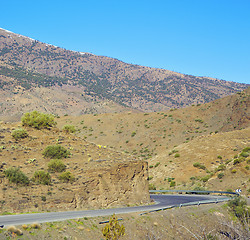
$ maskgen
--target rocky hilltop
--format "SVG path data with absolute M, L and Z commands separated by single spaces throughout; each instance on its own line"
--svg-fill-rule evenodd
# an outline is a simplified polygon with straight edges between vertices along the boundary
M 22 112 L 37 109 L 56 114 L 79 115 L 89 113 L 119 112 L 130 109 L 149 112 L 167 110 L 171 108 L 177 108 L 211 101 L 247 88 L 247 84 L 243 84 L 203 77 L 197 77 L 160 69 L 128 64 L 113 58 L 71 51 L 41 42 L 5 30 L 0 28 L 0 63 L 1 109 L 0 116 L 21 116 Z

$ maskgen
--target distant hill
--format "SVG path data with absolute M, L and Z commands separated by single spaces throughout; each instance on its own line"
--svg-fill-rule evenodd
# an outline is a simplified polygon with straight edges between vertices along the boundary
M 242 90 L 249 85 L 203 77 L 197 77 L 178 73 L 167 70 L 128 64 L 113 58 L 98 56 L 88 53 L 75 52 L 37 41 L 24 36 L 0 29 L 0 79 L 1 109 L 0 116 L 19 116 L 24 112 L 36 109 L 59 114 L 79 115 L 89 113 L 119 112 L 133 109 L 139 111 L 147 112 L 167 110 L 171 108 L 178 108 L 200 103 L 206 103 Z
M 86 138 L 88 141 L 95 142 L 99 144 L 106 144 L 120 150 L 124 150 L 134 155 L 141 157 L 152 155 L 151 152 L 156 153 L 161 152 L 176 145 L 190 141 L 198 137 L 221 132 L 225 132 L 244 129 L 250 126 L 250 87 L 242 92 L 216 100 L 210 103 L 194 105 L 186 108 L 176 109 L 172 109 L 168 111 L 148 113 L 134 113 L 130 112 L 98 114 L 88 114 L 74 117 L 70 116 L 61 117 L 57 120 L 59 128 L 66 124 L 72 124 L 79 129 L 79 135 Z M 145 148 L 149 149 L 144 152 Z M 133 151 L 135 148 L 137 151 Z

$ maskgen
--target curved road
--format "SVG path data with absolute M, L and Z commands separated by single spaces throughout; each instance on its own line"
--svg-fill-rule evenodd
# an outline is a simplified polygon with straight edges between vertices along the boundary
M 15 225 L 30 224 L 36 222 L 40 223 L 45 222 L 61 221 L 69 219 L 81 218 L 86 217 L 93 217 L 110 215 L 114 214 L 122 214 L 126 213 L 151 211 L 159 209 L 166 208 L 176 205 L 207 200 L 215 200 L 221 198 L 217 196 L 199 195 L 160 195 L 150 194 L 151 198 L 157 203 L 152 205 L 132 207 L 116 208 L 111 209 L 89 210 L 75 211 L 57 212 L 37 213 L 31 214 L 9 215 L 0 216 L 0 225 L 8 226 L 11 225 Z

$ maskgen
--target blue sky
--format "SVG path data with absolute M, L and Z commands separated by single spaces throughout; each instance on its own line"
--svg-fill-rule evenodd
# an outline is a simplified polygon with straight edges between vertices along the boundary
M 116 58 L 125 62 L 147 66 L 162 68 L 196 76 L 207 76 L 225 80 L 250 84 L 250 0 L 132 0 L 102 0 L 60 1 L 54 0 L 32 1 L 11 0 L 13 1 L 1 1 L 0 27 L 25 36 L 71 50 L 91 53 Z

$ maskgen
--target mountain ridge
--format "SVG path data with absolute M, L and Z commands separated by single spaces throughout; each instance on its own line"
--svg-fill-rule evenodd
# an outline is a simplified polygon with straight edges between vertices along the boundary
M 205 103 L 229 95 L 247 88 L 248 84 L 235 83 L 211 78 L 199 77 L 178 73 L 163 69 L 147 67 L 125 63 L 119 60 L 113 58 L 102 56 L 98 56 L 88 53 L 83 53 L 67 50 L 7 31 L 0 29 L 0 83 L 3 90 L 8 91 L 20 86 L 26 89 L 41 87 L 52 88 L 50 87 L 76 86 L 82 89 L 82 97 L 89 97 L 93 99 L 92 103 L 95 101 L 112 101 L 120 105 L 133 109 L 146 112 L 159 111 L 188 106 L 192 104 Z M 66 110 L 64 114 L 70 114 Z

